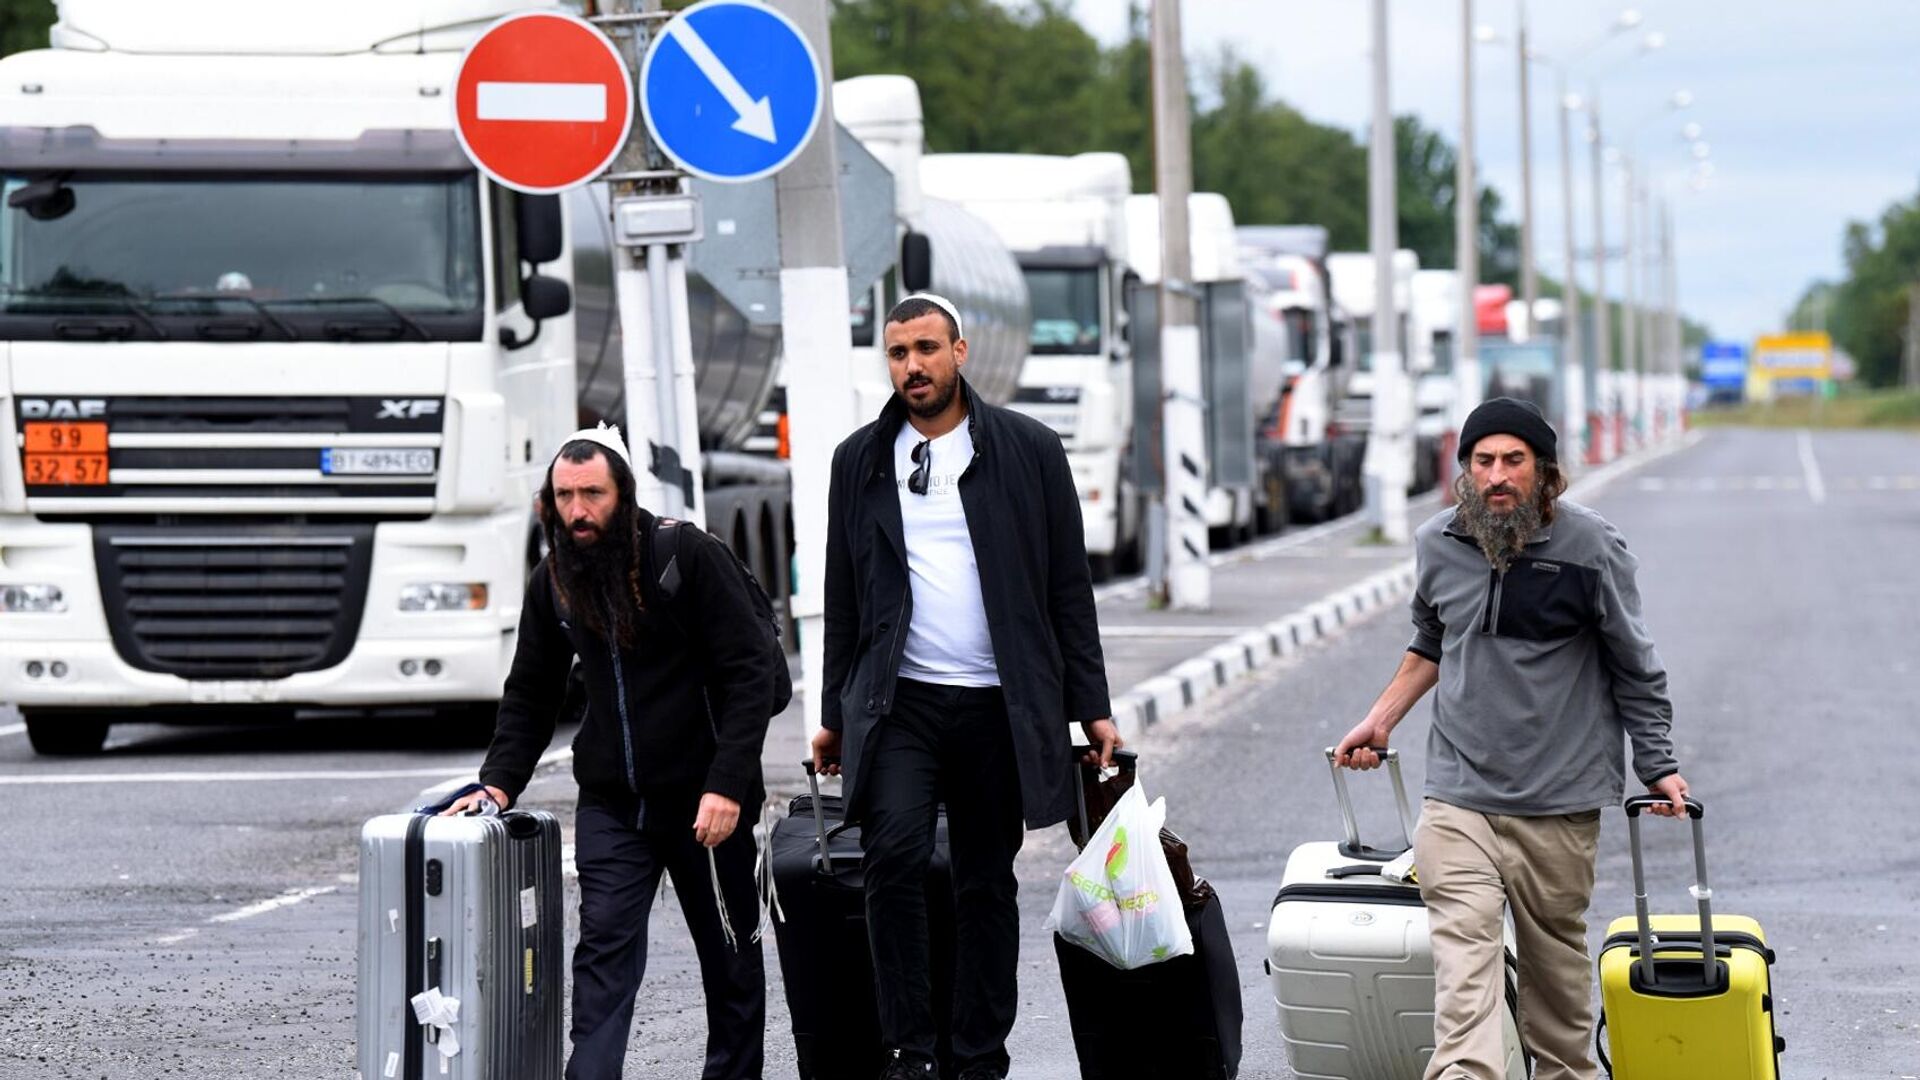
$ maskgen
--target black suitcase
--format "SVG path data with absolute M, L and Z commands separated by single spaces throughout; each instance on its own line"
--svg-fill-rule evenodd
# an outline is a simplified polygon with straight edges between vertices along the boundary
M 1202 880 L 1198 886 L 1204 902 L 1185 905 L 1185 915 L 1193 938 L 1194 953 L 1133 970 L 1119 970 L 1096 955 L 1055 935 L 1054 943 L 1082 1080 L 1235 1080 L 1242 1052 L 1243 1009 L 1239 976 L 1220 899 Z M 1077 837 L 1090 837 L 1097 822 L 1087 819 L 1087 800 L 1077 759 L 1084 748 L 1076 748 L 1074 772 L 1080 827 Z M 1119 759 L 1122 769 L 1134 768 L 1132 754 Z
M 801 1080 L 872 1080 L 885 1066 L 875 1001 L 875 985 L 865 910 L 859 825 L 846 823 L 840 796 L 820 796 L 810 761 L 807 765 L 811 794 L 792 798 L 788 816 L 775 822 L 769 839 L 770 865 L 781 917 L 775 919 L 776 942 L 792 1024 Z M 934 1008 L 942 1076 L 951 1078 L 950 1011 L 953 992 L 954 902 L 944 809 L 936 825 L 936 845 L 926 882 Z

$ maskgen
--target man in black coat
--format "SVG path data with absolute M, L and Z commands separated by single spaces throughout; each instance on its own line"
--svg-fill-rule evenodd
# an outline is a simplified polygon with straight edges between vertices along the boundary
M 649 912 L 662 874 L 671 874 L 701 964 L 709 1031 L 703 1080 L 758 1080 L 762 1076 L 765 992 L 761 946 L 742 933 L 730 942 L 722 922 L 749 933 L 758 920 L 753 831 L 737 828 L 742 808 L 764 801 L 760 757 L 774 698 L 775 673 L 748 581 L 722 543 L 690 525 L 659 519 L 637 504 L 631 461 L 617 429 L 603 427 L 576 432 L 555 456 L 539 501 L 550 550 L 529 581 L 495 735 L 479 777 L 496 804 L 507 807 L 523 791 L 548 745 L 576 656 L 587 687 L 589 704 L 574 744 L 573 770 L 580 789 L 574 841 L 581 896 L 581 936 L 573 958 L 572 1054 L 565 1069 L 568 1080 L 613 1080 L 620 1077 L 645 961 Z M 459 813 L 482 796 L 475 792 L 447 811 Z M 678 583 L 665 596 L 661 579 Z
M 867 913 L 876 974 L 881 1033 L 892 1056 L 881 1080 L 919 1080 L 933 1075 L 936 1036 L 924 888 L 939 806 L 945 804 L 956 905 L 956 944 L 952 1047 L 961 1080 L 998 1080 L 1010 1065 L 1005 1046 L 1016 1013 L 1019 924 L 1013 861 L 1027 828 L 1065 821 L 1072 807 L 1069 723 L 1079 720 L 1102 765 L 1122 742 L 1113 724 L 1076 488 L 1058 435 L 1035 420 L 978 400 L 960 375 L 967 351 L 957 310 L 943 298 L 921 295 L 901 300 L 884 323 L 885 350 L 895 394 L 879 417 L 838 446 L 832 467 L 826 569 L 823 728 L 813 740 L 816 766 L 844 771 L 848 815 L 862 822 Z

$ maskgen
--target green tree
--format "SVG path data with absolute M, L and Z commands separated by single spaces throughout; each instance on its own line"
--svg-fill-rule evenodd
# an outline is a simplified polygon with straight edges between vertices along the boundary
M 55 19 L 55 9 L 52 0 L 0 0 L 0 56 L 30 49 L 47 47 L 48 32 Z

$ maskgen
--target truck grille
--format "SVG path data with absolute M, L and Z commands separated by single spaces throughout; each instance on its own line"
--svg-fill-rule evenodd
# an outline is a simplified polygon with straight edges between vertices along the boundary
M 262 531 L 96 527 L 96 557 L 109 624 L 117 651 L 125 661 L 139 669 L 197 679 L 270 679 L 333 666 L 345 658 L 355 638 L 363 609 L 371 558 L 372 526 L 353 526 L 283 535 Z

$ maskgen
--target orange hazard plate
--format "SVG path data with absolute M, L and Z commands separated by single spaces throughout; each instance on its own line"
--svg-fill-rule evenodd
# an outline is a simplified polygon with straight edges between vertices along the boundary
M 24 457 L 25 483 L 30 486 L 42 485 L 83 486 L 104 485 L 108 483 L 108 456 L 103 453 L 94 454 L 40 453 L 28 452 Z
M 105 454 L 108 449 L 108 425 L 104 422 L 29 422 L 24 424 L 25 450 L 30 453 L 75 454 Z

